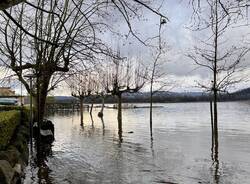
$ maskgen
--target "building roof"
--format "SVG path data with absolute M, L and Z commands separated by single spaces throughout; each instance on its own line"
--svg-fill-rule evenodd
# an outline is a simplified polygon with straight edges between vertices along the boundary
M 11 96 L 15 95 L 15 91 L 13 90 L 9 87 L 0 87 L 0 96 Z

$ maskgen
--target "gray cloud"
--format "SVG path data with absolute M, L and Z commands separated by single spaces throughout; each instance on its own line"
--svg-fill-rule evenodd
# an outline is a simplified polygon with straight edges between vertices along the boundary
M 164 0 L 160 11 L 167 16 L 170 21 L 164 26 L 162 38 L 170 48 L 163 59 L 166 65 L 162 68 L 169 74 L 169 78 L 173 79 L 178 82 L 175 89 L 176 91 L 187 90 L 199 90 L 193 86 L 196 86 L 196 81 L 206 81 L 209 79 L 210 75 L 207 70 L 198 67 L 189 59 L 185 55 L 192 49 L 194 45 L 200 45 L 198 38 L 203 39 L 209 36 L 206 32 L 201 33 L 192 31 L 186 27 L 190 24 L 190 18 L 192 14 L 192 9 L 188 3 L 188 1 Z M 108 44 L 115 49 L 119 46 L 123 55 L 135 58 L 141 58 L 146 65 L 149 65 L 152 60 L 152 53 L 150 48 L 146 47 L 137 40 L 131 34 L 127 39 L 125 36 L 119 37 L 107 31 L 107 32 L 100 34 L 101 38 Z M 135 31 L 142 40 L 156 36 L 158 32 L 159 17 L 148 11 L 144 10 L 140 21 L 135 19 L 131 21 L 133 27 Z M 234 44 L 239 45 L 240 42 L 243 46 L 247 42 L 249 35 L 247 35 L 249 27 L 243 26 L 239 27 L 235 26 L 226 34 L 225 39 L 227 39 L 226 46 Z M 113 18 L 106 20 L 108 24 L 113 25 L 114 31 L 122 35 L 126 35 L 128 32 L 128 26 L 121 16 L 118 12 L 114 12 Z M 65 88 L 67 88 L 63 83 L 57 90 L 60 94 L 69 93 Z M 156 8 L 159 7 L 161 0 L 157 0 L 150 4 Z M 246 59 L 245 66 L 250 66 L 249 54 Z M 242 38 L 245 34 L 247 37 Z M 244 23 L 243 22 L 238 24 L 240 25 Z M 238 86 L 242 88 L 242 85 Z

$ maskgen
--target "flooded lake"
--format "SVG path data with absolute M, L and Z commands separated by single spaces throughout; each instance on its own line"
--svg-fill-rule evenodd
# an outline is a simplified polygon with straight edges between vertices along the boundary
M 219 103 L 219 136 L 218 163 L 213 161 L 211 155 L 211 132 L 209 108 L 209 103 L 185 103 L 155 104 L 163 107 L 154 109 L 153 130 L 153 141 L 150 137 L 149 126 L 149 108 L 123 109 L 123 133 L 122 142 L 119 140 L 117 126 L 117 111 L 114 109 L 105 109 L 103 122 L 97 115 L 99 109 L 93 109 L 93 122 L 88 112 L 84 112 L 84 126 L 80 127 L 80 118 L 78 112 L 61 111 L 49 116 L 55 125 L 55 141 L 45 161 L 46 165 L 46 169 L 37 167 L 31 154 L 30 159 L 30 163 L 26 170 L 25 184 L 34 183 L 73 184 L 128 184 L 175 183 L 186 184 L 201 183 L 246 184 L 250 183 L 250 102 L 226 102 L 224 103 Z

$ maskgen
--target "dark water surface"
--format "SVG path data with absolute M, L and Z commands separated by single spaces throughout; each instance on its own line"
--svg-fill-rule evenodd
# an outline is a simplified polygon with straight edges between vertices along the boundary
M 203 183 L 246 184 L 250 183 L 250 102 L 228 102 L 219 104 L 219 150 L 218 158 L 219 162 L 213 162 L 211 156 L 211 134 L 209 108 L 209 103 L 194 103 L 158 104 L 164 107 L 154 109 L 154 120 L 153 124 L 154 138 L 151 142 L 149 131 L 149 109 L 145 108 L 131 109 L 123 109 L 123 142 L 118 141 L 116 111 L 115 109 L 105 109 L 103 122 L 97 116 L 99 109 L 93 109 L 93 123 L 88 112 L 84 112 L 84 127 L 80 126 L 79 114 L 70 112 L 59 112 L 48 117 L 55 123 L 55 141 L 43 167 L 37 168 L 31 154 L 30 163 L 26 170 L 26 176 L 24 183 L 83 184 L 121 184 L 131 183 L 135 184 L 166 183 L 179 183 L 188 184 Z

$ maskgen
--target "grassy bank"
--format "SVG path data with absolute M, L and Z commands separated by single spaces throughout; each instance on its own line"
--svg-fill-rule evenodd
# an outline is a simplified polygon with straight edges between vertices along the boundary
M 0 108 L 0 112 L 7 111 L 17 110 L 21 110 L 25 108 L 25 107 L 20 106 L 8 105 L 3 105 L 5 106 L 1 105 Z
M 12 111 L 0 112 L 0 148 L 0 150 L 2 150 L 6 148 L 6 147 L 9 143 L 17 127 L 20 123 L 21 119 L 21 112 L 16 110 L 10 110 Z
M 22 174 L 26 165 L 28 162 L 28 156 L 29 152 L 28 148 L 29 132 L 29 127 L 28 122 L 29 112 L 30 112 L 28 108 L 16 106 L 1 106 L 0 109 L 0 124 L 0 183 L 2 184 L 17 183 L 21 183 Z
M 22 123 L 27 126 L 27 124 L 29 120 L 29 108 L 25 107 L 17 106 L 0 106 L 0 150 L 2 150 L 6 148 L 13 136 L 18 126 Z

